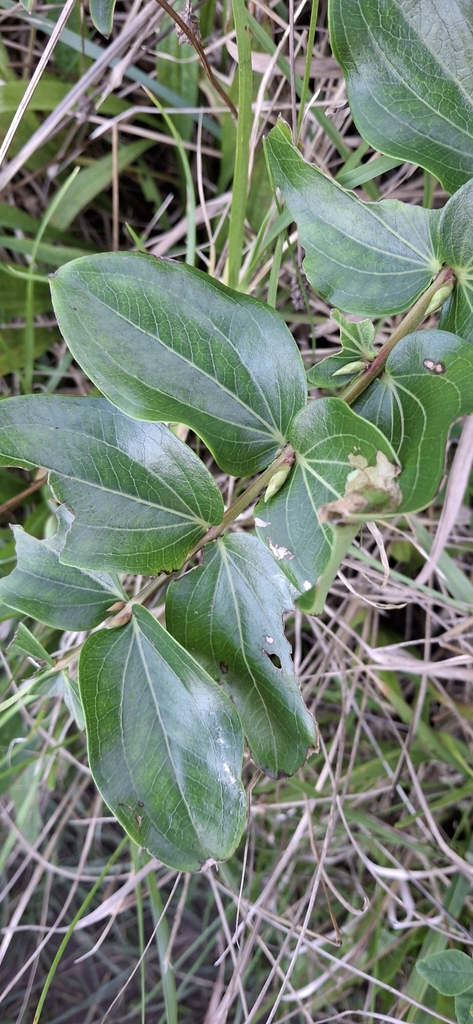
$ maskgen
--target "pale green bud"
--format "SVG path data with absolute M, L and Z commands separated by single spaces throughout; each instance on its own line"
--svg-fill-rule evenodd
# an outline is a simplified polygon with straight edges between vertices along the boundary
M 342 367 L 335 371 L 332 375 L 333 377 L 335 376 L 344 375 L 348 373 L 355 373 L 361 371 L 365 369 L 370 364 L 366 361 L 359 360 L 346 364 Z
M 282 488 L 291 470 L 291 465 L 286 465 L 274 473 L 269 482 L 264 497 L 264 501 L 267 502 Z
M 441 307 L 451 294 L 454 286 L 454 282 L 449 282 L 443 286 L 435 293 L 430 302 L 425 314 L 426 316 L 430 314 Z

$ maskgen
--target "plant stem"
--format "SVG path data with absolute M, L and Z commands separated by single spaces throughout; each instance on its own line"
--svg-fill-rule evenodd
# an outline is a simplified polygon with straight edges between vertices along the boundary
M 290 445 L 286 445 L 277 457 L 242 493 L 227 509 L 220 524 L 213 526 L 195 546 L 187 558 L 191 557 L 207 543 L 215 539 L 227 530 L 230 525 L 255 501 L 261 492 L 267 485 L 277 470 L 292 464 L 294 457 L 294 451 Z
M 424 318 L 433 297 L 441 288 L 454 280 L 454 273 L 451 267 L 442 267 L 427 290 L 419 297 L 372 362 L 363 373 L 342 392 L 340 396 L 350 406 L 371 384 L 377 378 L 383 373 L 387 358 L 398 342 L 417 328 Z
M 285 466 L 292 465 L 294 458 L 294 451 L 290 445 L 286 445 L 275 459 L 242 493 L 227 509 L 220 523 L 210 528 L 207 532 L 196 544 L 186 557 L 186 562 L 207 544 L 223 534 L 228 528 L 257 498 L 263 489 L 265 489 L 275 472 Z M 124 625 L 130 618 L 132 605 L 137 604 L 142 605 L 167 582 L 176 575 L 177 573 L 162 573 L 147 584 L 136 597 L 132 598 L 112 619 L 107 621 L 107 628 L 113 628 Z
M 178 26 L 189 42 L 195 49 L 203 65 L 207 77 L 222 99 L 229 108 L 234 117 L 237 118 L 237 111 L 229 96 L 225 92 L 218 81 L 214 76 L 200 41 L 184 19 L 173 8 L 166 0 L 157 0 L 158 3 L 166 12 Z
M 228 242 L 228 286 L 234 289 L 238 288 L 244 241 L 244 229 L 249 182 L 250 148 L 250 140 L 252 121 L 252 71 L 250 38 L 246 7 L 244 0 L 231 0 L 238 52 L 238 116 L 236 134 L 235 167 L 234 171 Z
M 396 344 L 405 336 L 413 331 L 422 321 L 433 297 L 439 289 L 454 279 L 453 269 L 444 266 L 436 276 L 432 284 L 420 297 L 382 348 L 375 359 L 361 376 L 350 385 L 341 396 L 347 404 L 352 404 L 383 371 L 388 356 Z M 226 511 L 220 523 L 210 528 L 189 553 L 186 560 L 191 558 L 208 543 L 222 535 L 228 528 L 256 499 L 269 482 L 277 470 L 292 464 L 294 457 L 294 452 L 290 445 L 286 445 L 275 459 L 245 490 Z M 173 577 L 175 573 L 162 573 L 154 579 L 150 581 L 136 597 L 131 599 L 117 615 L 106 624 L 108 628 L 124 625 L 130 619 L 132 604 L 143 604 L 168 581 Z

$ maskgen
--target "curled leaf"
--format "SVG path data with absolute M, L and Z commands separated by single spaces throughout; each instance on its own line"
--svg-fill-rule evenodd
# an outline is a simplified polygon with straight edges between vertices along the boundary
M 376 454 L 376 464 L 371 467 L 363 455 L 348 454 L 348 461 L 354 468 L 348 475 L 346 483 L 345 494 L 342 498 L 324 505 L 319 510 L 320 522 L 351 522 L 362 515 L 394 511 L 402 501 L 402 493 L 396 481 L 401 469 L 399 465 L 391 462 L 382 451 L 378 450 Z

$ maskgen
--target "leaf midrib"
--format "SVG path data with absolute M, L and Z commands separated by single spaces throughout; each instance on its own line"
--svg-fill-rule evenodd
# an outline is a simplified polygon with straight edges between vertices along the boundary
M 260 386 L 241 359 L 237 350 L 229 338 L 221 335 L 223 341 L 229 344 L 238 357 L 241 367 L 245 369 L 253 385 L 260 396 L 270 415 L 269 421 L 264 418 L 218 380 L 178 351 L 166 345 L 159 337 L 155 337 L 134 321 L 130 320 L 120 311 L 113 309 L 97 295 L 93 293 L 95 300 L 129 326 L 138 331 L 145 337 L 153 339 L 174 357 L 196 371 L 209 381 L 265 427 L 264 433 L 268 436 L 268 428 L 272 431 L 269 435 L 280 441 L 284 439 L 276 423 Z M 112 363 L 135 381 L 138 385 L 142 385 L 143 381 L 132 373 L 130 368 L 123 368 L 108 349 L 106 354 Z M 195 411 L 222 422 L 222 417 L 196 408 Z M 182 405 L 182 401 L 174 396 L 153 388 L 154 391 L 178 402 Z M 234 421 L 225 415 L 224 422 L 241 429 L 242 424 Z M 182 304 L 182 296 L 175 295 L 176 300 Z M 217 333 L 221 333 L 212 323 L 212 330 Z M 257 431 L 245 424 L 245 429 Z M 134 280 L 141 283 L 142 279 L 134 278 Z

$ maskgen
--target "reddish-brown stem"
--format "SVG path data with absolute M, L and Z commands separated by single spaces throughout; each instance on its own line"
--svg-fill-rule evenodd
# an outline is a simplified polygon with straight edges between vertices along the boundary
M 195 49 L 201 61 L 208 79 L 230 110 L 236 120 L 238 116 L 237 110 L 232 101 L 216 79 L 209 64 L 203 48 L 199 40 L 179 13 L 175 11 L 171 5 L 165 0 L 156 0 L 159 4 L 174 21 L 187 38 L 189 42 Z
M 23 503 L 28 497 L 46 484 L 47 480 L 47 473 L 40 472 L 42 473 L 24 490 L 21 493 L 6 501 L 0 506 L 0 515 L 8 513 Z

